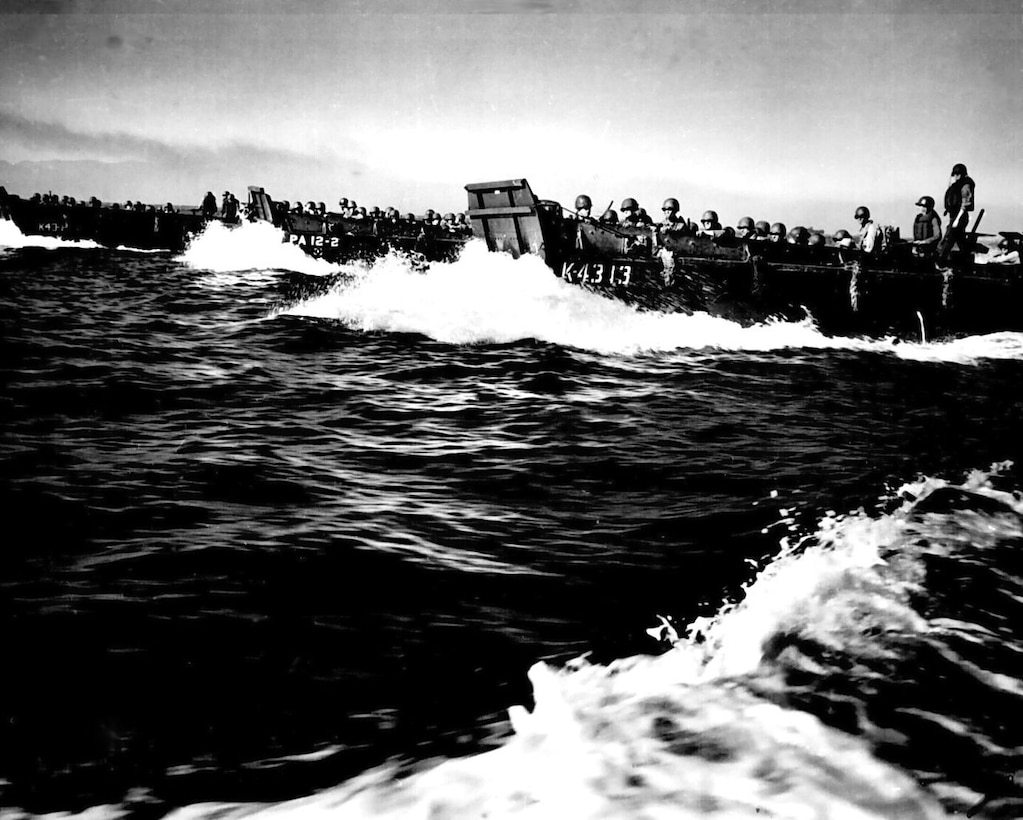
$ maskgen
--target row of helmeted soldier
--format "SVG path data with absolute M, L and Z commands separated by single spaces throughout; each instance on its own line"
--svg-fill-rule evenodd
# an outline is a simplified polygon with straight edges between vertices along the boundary
M 621 215 L 610 207 L 595 220 L 611 227 L 652 228 L 659 238 L 670 234 L 781 243 L 799 246 L 822 246 L 828 244 L 842 248 L 857 248 L 868 256 L 877 256 L 894 243 L 909 244 L 914 255 L 946 259 L 953 247 L 971 251 L 969 220 L 975 209 L 975 183 L 962 162 L 953 166 L 944 201 L 945 227 L 935 208 L 935 199 L 928 195 L 921 196 L 914 205 L 920 209 L 914 220 L 913 238 L 903 243 L 897 229 L 877 224 L 872 218 L 868 206 L 859 206 L 853 214 L 859 226 L 855 236 L 845 229 L 836 230 L 830 237 L 821 231 L 799 226 L 788 229 L 782 222 L 755 221 L 749 216 L 741 217 L 734 228 L 722 225 L 715 210 L 706 210 L 697 223 L 681 217 L 679 200 L 668 197 L 662 205 L 663 220 L 655 222 L 633 197 L 625 198 L 620 205 Z M 984 261 L 1018 264 L 1020 259 L 1020 240 L 1006 236 L 999 245 L 999 253 Z M 590 196 L 580 195 L 575 202 L 574 217 L 593 220 Z
M 328 211 L 324 202 L 307 201 L 304 205 L 300 200 L 293 204 L 287 200 L 273 203 L 279 215 L 305 215 L 326 219 L 330 218 L 347 220 L 354 222 L 372 222 L 397 229 L 414 226 L 419 230 L 424 227 L 459 238 L 469 237 L 472 233 L 466 212 L 449 212 L 444 214 L 428 208 L 421 218 L 410 212 L 403 214 L 395 207 L 389 207 L 383 210 L 376 206 L 368 208 L 361 206 L 353 199 L 342 197 L 338 202 L 338 211 Z

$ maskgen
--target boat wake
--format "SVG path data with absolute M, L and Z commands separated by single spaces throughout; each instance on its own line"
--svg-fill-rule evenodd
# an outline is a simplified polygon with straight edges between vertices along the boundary
M 318 277 L 334 276 L 342 271 L 342 267 L 310 256 L 297 247 L 283 242 L 283 234 L 279 229 L 266 222 L 243 223 L 234 227 L 228 227 L 219 222 L 210 222 L 203 231 L 195 236 L 177 260 L 192 268 L 218 273 L 229 273 L 255 270 L 264 271 L 290 271 Z
M 737 601 L 725 603 L 716 615 L 675 631 L 666 619 L 657 633 L 672 645 L 663 655 L 628 658 L 605 666 L 579 661 L 558 670 L 540 662 L 530 670 L 536 708 L 510 710 L 514 735 L 502 747 L 399 779 L 383 767 L 317 795 L 273 805 L 197 805 L 173 812 L 172 818 L 304 817 L 315 811 L 341 817 L 736 817 L 936 818 L 986 805 L 1009 817 L 1023 805 L 1023 791 L 1011 781 L 1018 763 L 1019 727 L 1004 722 L 1023 705 L 1018 659 L 1023 643 L 1010 625 L 1018 621 L 1023 579 L 1003 570 L 1023 537 L 1023 493 L 1007 483 L 1011 465 L 1003 464 L 954 484 L 930 477 L 908 484 L 880 499 L 884 512 L 827 513 L 811 533 L 782 540 L 781 552 L 748 583 Z
M 931 343 L 827 336 L 819 331 L 810 318 L 797 322 L 774 321 L 748 326 L 700 312 L 690 314 L 646 311 L 557 279 L 539 258 L 526 255 L 518 259 L 489 252 L 482 241 L 469 241 L 457 261 L 433 263 L 425 273 L 415 269 L 407 259 L 391 255 L 368 267 L 350 267 L 324 291 L 272 314 L 336 320 L 356 330 L 415 333 L 449 344 L 500 344 L 532 339 L 605 354 L 641 355 L 699 351 L 764 352 L 787 350 L 822 351 L 843 350 L 891 355 L 908 360 L 969 364 L 989 359 L 1023 359 L 1023 333 L 1006 332 Z

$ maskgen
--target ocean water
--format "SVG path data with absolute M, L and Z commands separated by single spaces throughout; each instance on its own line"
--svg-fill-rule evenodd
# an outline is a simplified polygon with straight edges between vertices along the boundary
M 345 269 L 307 258 L 267 226 L 209 229 L 180 257 L 26 237 L 0 222 L 1 455 L 5 525 L 0 558 L 0 816 L 207 817 L 854 818 L 1020 817 L 1023 813 L 1023 461 L 1023 334 L 1005 333 L 928 343 L 824 337 L 807 321 L 743 327 L 712 317 L 643 312 L 559 281 L 535 259 L 493 255 L 471 243 L 458 261 L 417 272 L 399 257 Z

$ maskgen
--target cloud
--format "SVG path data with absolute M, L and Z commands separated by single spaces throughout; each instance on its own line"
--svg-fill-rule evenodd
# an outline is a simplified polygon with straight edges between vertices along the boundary
M 62 124 L 31 119 L 0 109 L 0 144 L 12 143 L 31 147 L 36 155 L 29 159 L 48 159 L 53 157 L 107 161 L 142 161 L 164 166 L 214 166 L 226 156 L 243 157 L 252 164 L 294 163 L 314 159 L 306 154 L 285 149 L 269 148 L 239 141 L 225 142 L 215 146 L 201 145 L 176 145 L 156 139 L 118 132 L 92 133 L 73 130 Z

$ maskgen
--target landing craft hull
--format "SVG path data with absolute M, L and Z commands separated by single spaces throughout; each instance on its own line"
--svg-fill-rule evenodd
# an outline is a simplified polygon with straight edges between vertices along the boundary
M 844 335 L 857 334 L 914 338 L 1023 329 L 1023 274 L 1019 265 L 975 264 L 973 253 L 956 252 L 943 270 L 930 259 L 913 256 L 911 244 L 895 246 L 881 259 L 869 259 L 858 251 L 825 246 L 801 247 L 738 240 L 733 237 L 658 236 L 651 228 L 612 228 L 590 220 L 565 218 L 559 203 L 537 199 L 524 179 L 466 185 L 474 236 L 486 241 L 490 250 L 539 255 L 563 280 L 606 293 L 646 308 L 662 310 L 702 311 L 746 324 L 773 319 L 800 320 L 809 314 L 823 332 Z
M 11 220 L 23 234 L 54 237 L 65 240 L 90 241 L 113 248 L 122 246 L 147 250 L 183 251 L 190 237 L 203 228 L 204 222 L 201 216 L 191 214 L 138 211 L 105 207 L 95 208 L 82 203 L 74 206 L 43 204 L 11 195 L 0 189 L 0 215 Z

